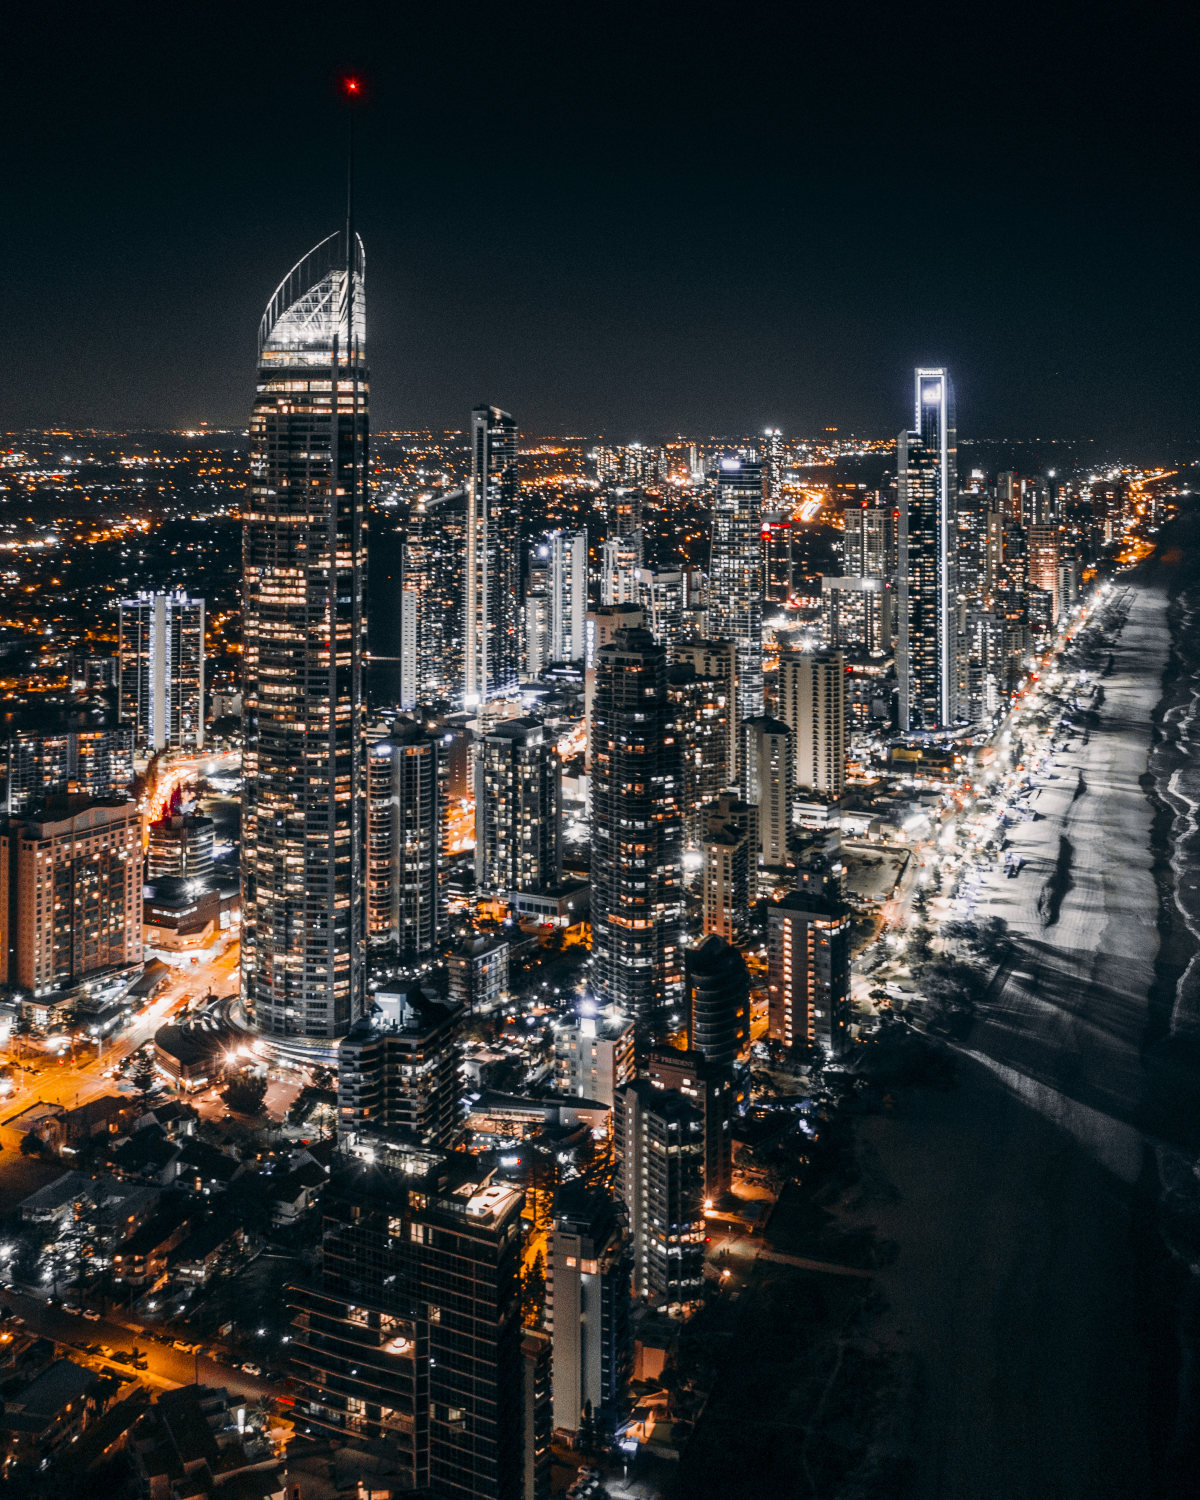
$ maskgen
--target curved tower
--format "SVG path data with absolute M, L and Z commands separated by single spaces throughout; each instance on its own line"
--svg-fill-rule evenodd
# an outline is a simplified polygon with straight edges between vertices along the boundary
M 250 429 L 251 484 L 243 536 L 244 683 L 244 785 L 242 809 L 242 992 L 247 1014 L 267 1036 L 321 1039 L 341 1036 L 363 1012 L 365 991 L 363 672 L 365 652 L 364 584 L 369 430 L 363 244 L 349 227 L 318 244 L 288 273 L 268 304 L 259 331 L 258 383 Z

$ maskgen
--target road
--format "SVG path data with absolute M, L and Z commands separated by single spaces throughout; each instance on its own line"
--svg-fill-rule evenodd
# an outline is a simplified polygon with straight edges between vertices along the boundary
M 236 991 L 240 946 L 236 938 L 227 939 L 222 948 L 204 963 L 188 965 L 172 974 L 162 993 L 97 1055 L 90 1046 L 75 1048 L 74 1053 L 57 1059 L 43 1054 L 32 1054 L 24 1047 L 13 1075 L 18 1089 L 4 1101 L 0 1125 L 0 1143 L 6 1150 L 20 1147 L 21 1133 L 10 1128 L 12 1119 L 37 1102 L 52 1103 L 72 1109 L 106 1093 L 118 1092 L 116 1080 L 104 1075 L 152 1037 L 166 1021 L 211 990 L 215 994 L 226 995 Z M 24 1070 L 32 1062 L 39 1070 L 33 1073 Z
M 203 1384 L 223 1386 L 252 1400 L 262 1396 L 279 1396 L 285 1393 L 279 1383 L 250 1376 L 234 1365 L 179 1351 L 109 1318 L 92 1321 L 47 1305 L 39 1299 L 12 1289 L 0 1293 L 4 1304 L 23 1318 L 29 1330 L 65 1346 L 63 1351 L 78 1362 L 86 1362 L 111 1374 L 120 1375 L 162 1388 L 172 1388 L 199 1380 Z M 146 1354 L 148 1369 L 136 1373 L 130 1366 L 81 1354 L 74 1344 L 96 1344 L 131 1353 L 135 1348 Z

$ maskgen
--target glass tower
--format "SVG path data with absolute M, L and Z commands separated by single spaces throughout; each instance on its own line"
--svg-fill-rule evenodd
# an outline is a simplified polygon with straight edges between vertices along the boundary
M 497 407 L 480 406 L 473 409 L 471 427 L 471 469 L 466 536 L 465 596 L 465 662 L 464 703 L 468 707 L 512 691 L 518 686 L 521 660 L 520 601 L 521 597 L 519 492 L 517 461 L 517 425 L 511 416 Z
M 708 615 L 710 636 L 734 640 L 737 652 L 737 718 L 741 720 L 760 716 L 764 710 L 762 623 L 764 568 L 761 535 L 763 472 L 758 464 L 748 464 L 736 458 L 722 458 L 712 519 Z
M 368 384 L 365 357 L 364 259 L 361 241 L 348 230 L 322 241 L 290 271 L 270 300 L 260 326 L 257 391 L 250 428 L 251 486 L 243 538 L 244 648 L 244 732 L 242 986 L 247 1013 L 268 1036 L 321 1039 L 342 1035 L 364 1010 L 365 887 L 364 870 L 365 764 L 362 726 L 365 629 L 363 604 L 368 458 Z
M 900 433 L 898 440 L 899 564 L 900 624 L 897 663 L 901 731 L 944 729 L 958 721 L 955 560 L 956 534 L 956 429 L 952 386 L 945 368 L 915 370 L 915 421 L 913 430 Z

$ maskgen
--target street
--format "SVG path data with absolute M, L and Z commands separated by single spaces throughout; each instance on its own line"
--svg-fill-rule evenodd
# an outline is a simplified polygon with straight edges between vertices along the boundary
M 67 1356 L 111 1375 L 120 1375 L 162 1388 L 170 1388 L 195 1382 L 223 1387 L 252 1399 L 282 1395 L 282 1387 L 265 1379 L 250 1376 L 235 1365 L 211 1359 L 205 1354 L 184 1353 L 108 1317 L 94 1322 L 12 1289 L 0 1293 L 4 1305 L 24 1319 L 28 1329 L 61 1345 Z M 98 1356 L 86 1356 L 78 1346 L 91 1344 L 109 1346 L 114 1350 L 132 1352 L 135 1348 L 147 1357 L 147 1369 L 141 1372 Z

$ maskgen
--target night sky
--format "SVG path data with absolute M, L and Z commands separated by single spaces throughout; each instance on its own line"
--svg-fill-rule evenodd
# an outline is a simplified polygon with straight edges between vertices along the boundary
M 1085 5 L 702 5 L 242 4 L 64 5 L 7 6 L 3 87 L 4 325 L 0 426 L 245 424 L 252 397 L 255 332 L 263 304 L 293 261 L 342 220 L 344 126 L 334 84 L 340 67 L 361 71 L 371 96 L 360 116 L 359 222 L 366 244 L 375 427 L 458 426 L 477 401 L 505 405 L 529 433 L 604 433 L 613 440 L 756 430 L 893 432 L 906 420 L 913 363 L 948 362 L 958 381 L 960 432 L 988 438 L 1094 436 L 1149 448 L 1200 439 L 1197 7 Z

